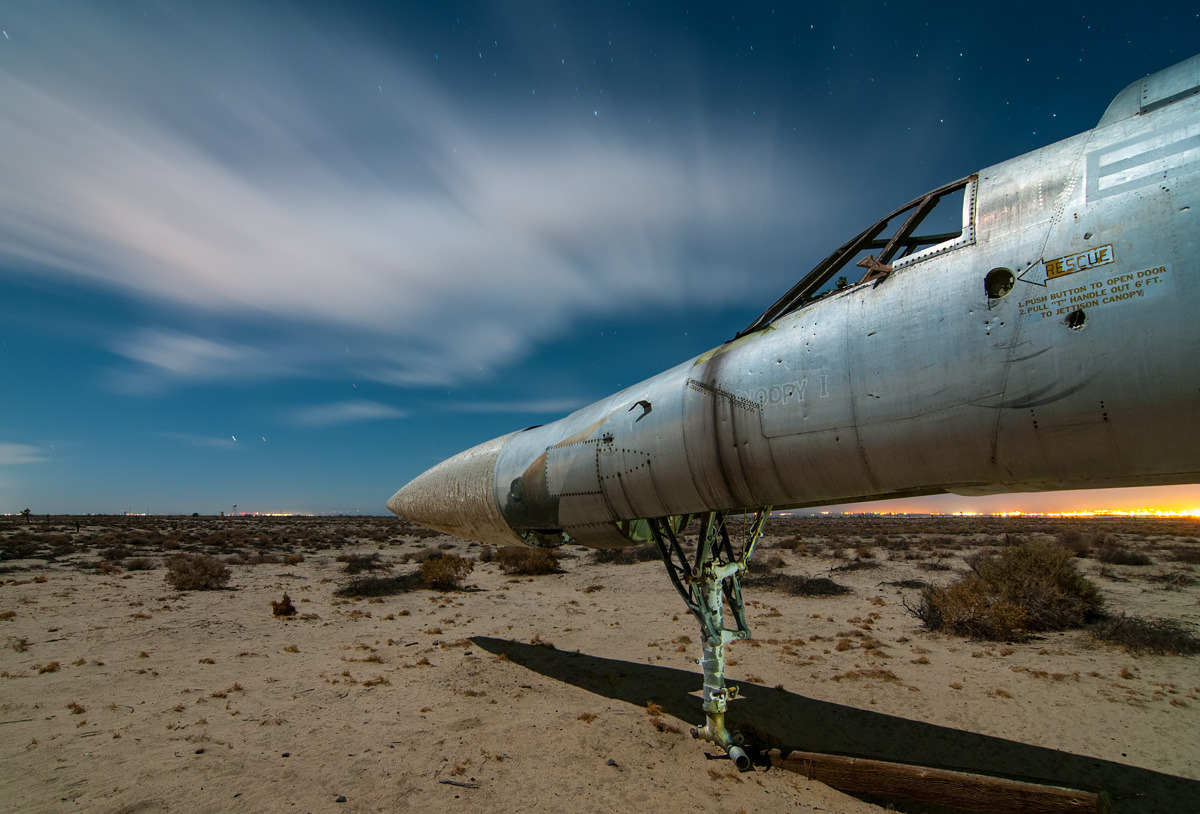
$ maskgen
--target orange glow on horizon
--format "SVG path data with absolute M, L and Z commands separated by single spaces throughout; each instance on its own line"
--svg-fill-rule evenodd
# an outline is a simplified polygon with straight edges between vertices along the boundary
M 1200 484 L 1183 485 L 1006 494 L 981 497 L 965 497 L 951 494 L 849 504 L 828 507 L 831 513 L 885 513 L 908 514 L 1040 516 L 1081 517 L 1106 516 L 1155 517 L 1200 517 Z

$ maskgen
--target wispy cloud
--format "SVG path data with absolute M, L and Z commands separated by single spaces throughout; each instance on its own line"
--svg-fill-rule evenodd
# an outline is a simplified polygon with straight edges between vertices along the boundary
M 353 401 L 311 406 L 293 412 L 290 417 L 295 425 L 309 427 L 320 427 L 372 420 L 397 419 L 408 415 L 403 411 L 387 405 L 372 401 Z
M 559 415 L 573 411 L 589 403 L 589 399 L 573 399 L 562 398 L 552 399 L 517 401 L 457 401 L 448 408 L 455 412 L 489 414 L 503 413 Z
M 40 274 L 93 283 L 207 318 L 204 335 L 188 336 L 155 325 L 132 327 L 114 343 L 135 368 L 167 381 L 227 378 L 238 368 L 311 375 L 346 368 L 346 358 L 313 352 L 316 331 L 355 341 L 355 374 L 399 385 L 447 384 L 512 360 L 582 316 L 626 311 L 629 305 L 716 303 L 747 296 L 741 253 L 751 241 L 770 240 L 801 214 L 799 196 L 772 185 L 769 151 L 696 130 L 689 116 L 652 137 L 629 139 L 618 129 L 547 114 L 499 113 L 348 33 L 321 31 L 233 7 L 195 13 L 152 4 L 146 17 L 121 7 L 65 5 L 8 10 L 0 86 L 6 112 L 0 119 L 0 260 Z M 277 338 L 269 345 L 246 334 L 269 324 Z
M 0 466 L 6 466 L 41 463 L 50 460 L 42 448 L 30 445 L 13 443 L 0 443 Z
M 118 353 L 155 371 L 181 378 L 204 378 L 236 375 L 237 368 L 255 353 L 252 349 L 244 346 L 177 332 L 146 330 L 122 338 L 114 347 Z
M 172 440 L 192 446 L 228 450 L 235 450 L 239 448 L 239 443 L 235 436 L 211 436 L 180 432 L 162 432 L 161 435 Z

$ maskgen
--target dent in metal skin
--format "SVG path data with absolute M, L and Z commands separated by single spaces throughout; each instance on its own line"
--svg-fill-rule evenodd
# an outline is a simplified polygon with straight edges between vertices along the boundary
M 433 467 L 396 492 L 387 502 L 388 509 L 402 518 L 463 538 L 505 546 L 527 545 L 504 521 L 494 497 L 492 486 L 497 458 L 510 433 L 467 450 Z

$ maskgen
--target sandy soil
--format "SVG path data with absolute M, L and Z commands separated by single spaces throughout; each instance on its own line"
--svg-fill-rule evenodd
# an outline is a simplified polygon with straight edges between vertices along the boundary
M 568 548 L 561 573 L 534 577 L 506 576 L 496 563 L 478 563 L 460 592 L 417 591 L 373 599 L 340 599 L 333 592 L 347 581 L 337 555 L 375 553 L 398 574 L 416 569 L 401 556 L 433 544 L 474 557 L 483 549 L 452 538 L 417 539 L 379 518 L 369 534 L 350 525 L 281 546 L 304 557 L 299 563 L 234 564 L 230 590 L 178 592 L 165 585 L 160 549 L 152 570 L 99 569 L 103 550 L 139 537 L 128 528 L 58 526 L 70 541 L 58 558 L 5 560 L 0 589 L 0 799 L 8 811 L 387 811 L 414 809 L 480 811 L 879 811 L 877 807 L 768 764 L 740 775 L 722 755 L 686 734 L 703 719 L 699 707 L 698 630 L 658 563 L 596 564 L 583 549 Z M 837 597 L 806 597 L 759 589 L 746 590 L 753 640 L 731 646 L 728 674 L 745 696 L 731 705 L 731 718 L 757 743 L 1039 779 L 1113 793 L 1116 811 L 1200 811 L 1200 656 L 1135 656 L 1074 631 L 1007 645 L 928 633 L 902 605 L 918 592 L 895 584 L 916 579 L 948 582 L 979 538 L 910 536 L 917 545 L 891 549 L 879 538 L 823 547 L 815 535 L 807 553 L 774 547 L 801 527 L 784 527 L 766 540 L 758 558 L 780 557 L 771 572 L 830 577 L 853 591 Z M 1200 586 L 1185 584 L 1193 567 L 1167 561 L 1165 545 L 1200 547 L 1193 537 L 1141 537 L 1153 565 L 1117 566 L 1079 559 L 1113 610 L 1180 620 L 1200 632 Z M 271 607 L 287 591 L 300 616 L 277 619 Z M 1175 572 L 1175 586 L 1152 576 Z M 238 552 L 238 539 L 217 548 Z

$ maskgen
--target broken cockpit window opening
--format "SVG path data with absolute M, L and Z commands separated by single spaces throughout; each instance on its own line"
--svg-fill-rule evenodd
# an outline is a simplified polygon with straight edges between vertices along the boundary
M 775 320 L 835 291 L 870 282 L 879 283 L 894 271 L 975 242 L 976 174 L 934 190 L 896 210 L 861 233 L 825 259 L 735 338 L 760 330 Z

